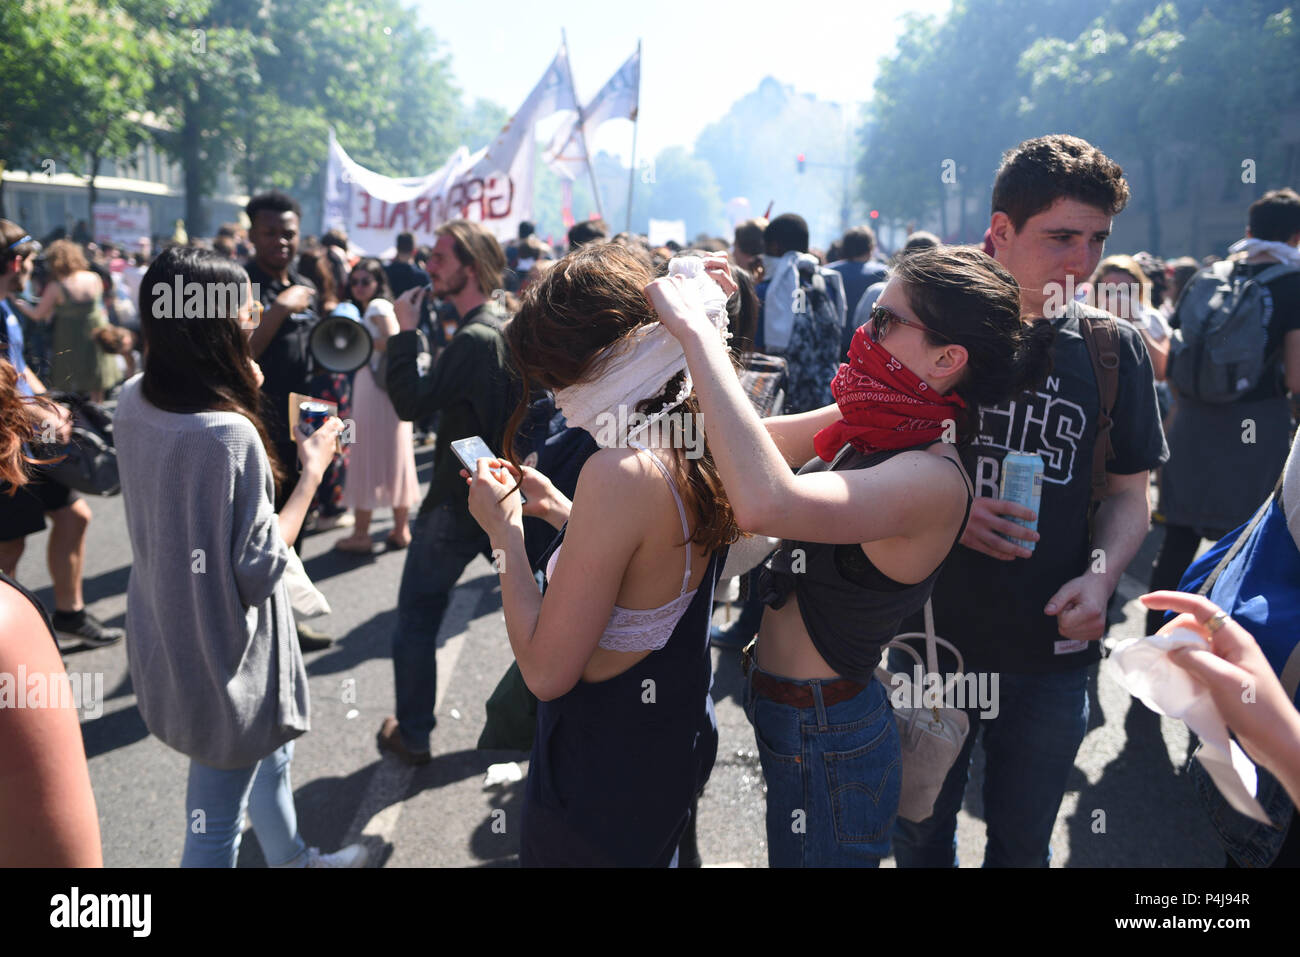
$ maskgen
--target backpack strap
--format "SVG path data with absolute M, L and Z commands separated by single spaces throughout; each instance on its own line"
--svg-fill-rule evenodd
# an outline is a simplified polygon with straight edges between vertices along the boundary
M 1257 511 L 1249 524 L 1245 527 L 1231 546 L 1195 593 L 1203 597 L 1208 595 L 1222 573 L 1236 556 L 1250 537 L 1271 508 L 1276 496 L 1276 492 L 1269 496 Z
M 1094 506 L 1104 497 L 1107 484 L 1106 463 L 1116 455 L 1111 436 L 1114 423 L 1112 415 L 1118 394 L 1119 382 L 1119 332 L 1115 320 L 1108 315 L 1093 315 L 1079 314 L 1080 332 L 1088 349 L 1099 391 L 1100 405 L 1096 439 L 1094 449 L 1091 483 L 1091 500 Z
M 1267 285 L 1281 276 L 1300 271 L 1300 267 L 1287 263 L 1276 263 L 1265 269 L 1247 281 L 1259 285 Z

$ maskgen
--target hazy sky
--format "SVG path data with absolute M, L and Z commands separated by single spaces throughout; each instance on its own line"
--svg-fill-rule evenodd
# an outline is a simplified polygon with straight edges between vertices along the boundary
M 511 112 L 517 109 L 554 56 L 565 28 L 578 98 L 585 102 L 643 41 L 638 157 L 647 157 L 670 145 L 691 146 L 698 133 L 768 75 L 826 100 L 861 102 L 869 97 L 879 58 L 891 51 L 905 11 L 939 15 L 949 8 L 951 0 L 912 0 L 869 4 L 858 0 L 824 0 L 815 3 L 721 2 L 658 4 L 655 15 L 644 9 L 650 4 L 612 0 L 486 0 L 476 3 L 414 0 L 422 22 L 433 29 L 451 57 L 455 80 L 468 96 L 493 100 Z M 626 155 L 630 148 L 632 124 L 620 121 L 605 124 L 592 147 Z

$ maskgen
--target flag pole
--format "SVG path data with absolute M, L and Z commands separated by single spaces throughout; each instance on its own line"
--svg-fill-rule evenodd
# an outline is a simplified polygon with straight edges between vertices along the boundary
M 630 232 L 632 213 L 634 183 L 636 167 L 636 151 L 637 135 L 639 124 L 639 100 L 641 69 L 641 41 L 639 37 L 637 51 L 637 66 L 638 80 L 636 104 L 636 114 L 633 119 L 633 133 L 626 214 L 625 231 Z
M 585 119 L 582 106 L 577 96 L 572 74 L 570 58 L 568 54 L 567 36 L 566 32 L 562 27 L 562 40 L 565 50 L 565 63 L 572 95 L 578 115 L 578 133 L 582 145 L 592 187 L 598 214 L 602 220 L 604 219 L 601 199 L 585 135 Z

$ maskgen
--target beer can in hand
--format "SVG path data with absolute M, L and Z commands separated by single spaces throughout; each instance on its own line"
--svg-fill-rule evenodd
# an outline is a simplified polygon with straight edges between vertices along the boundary
M 300 404 L 300 423 L 305 434 L 310 435 L 320 428 L 330 416 L 330 407 L 324 403 L 312 401 L 305 401 Z
M 1018 504 L 1035 512 L 1036 517 L 1032 521 L 1010 516 L 1002 517 L 1037 532 L 1037 515 L 1040 505 L 1044 469 L 1044 465 L 1040 455 L 1036 453 L 1008 453 L 1002 461 L 1000 498 Z M 1037 542 L 1018 539 L 1008 535 L 1001 536 L 1033 553 Z

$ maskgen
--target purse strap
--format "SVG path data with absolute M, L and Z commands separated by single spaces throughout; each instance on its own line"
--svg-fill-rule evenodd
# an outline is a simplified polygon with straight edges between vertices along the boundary
M 950 642 L 936 635 L 934 624 L 934 617 L 931 600 L 927 599 L 924 609 L 924 633 L 917 632 L 901 633 L 882 647 L 882 656 L 887 649 L 895 648 L 904 651 L 912 657 L 930 673 L 940 674 L 938 662 L 938 647 L 942 646 L 953 654 L 958 665 L 952 679 L 954 684 L 965 671 L 964 658 L 958 648 Z M 925 659 L 906 642 L 918 638 L 924 638 L 926 649 Z

